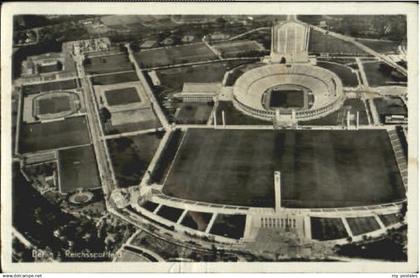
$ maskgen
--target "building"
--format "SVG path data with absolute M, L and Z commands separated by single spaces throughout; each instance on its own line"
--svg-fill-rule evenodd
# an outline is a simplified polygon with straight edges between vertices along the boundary
M 174 96 L 181 99 L 185 102 L 209 102 L 213 101 L 213 98 L 218 95 L 222 87 L 222 84 L 218 82 L 212 83 L 184 83 L 182 92 L 175 94 Z

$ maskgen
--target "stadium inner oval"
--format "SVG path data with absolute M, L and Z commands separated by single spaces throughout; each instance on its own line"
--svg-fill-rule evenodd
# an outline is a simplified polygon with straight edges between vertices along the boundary
M 295 118 L 295 120 L 309 120 L 322 117 L 340 108 L 344 99 L 343 88 L 341 80 L 332 72 L 328 70 L 308 64 L 270 64 L 249 70 L 239 77 L 234 86 L 233 93 L 233 103 L 236 108 L 246 114 L 264 120 L 271 120 L 280 114 L 287 117 Z

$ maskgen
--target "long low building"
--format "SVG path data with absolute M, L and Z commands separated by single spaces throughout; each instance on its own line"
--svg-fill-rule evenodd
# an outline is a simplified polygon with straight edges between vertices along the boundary
M 213 101 L 213 98 L 218 95 L 223 85 L 219 82 L 214 82 L 212 83 L 184 83 L 182 92 L 174 95 L 176 97 L 181 99 L 185 102 L 209 102 Z

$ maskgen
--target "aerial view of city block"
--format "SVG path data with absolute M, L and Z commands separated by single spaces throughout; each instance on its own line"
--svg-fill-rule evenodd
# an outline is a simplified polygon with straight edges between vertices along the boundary
M 12 165 L 12 246 L 14 262 L 258 262 L 325 261 L 350 262 L 354 260 L 407 261 L 407 104 L 407 23 L 405 15 L 50 15 L 18 15 L 13 18 Z

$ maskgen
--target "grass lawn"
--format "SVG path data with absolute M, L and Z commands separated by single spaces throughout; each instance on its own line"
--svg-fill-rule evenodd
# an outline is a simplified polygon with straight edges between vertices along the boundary
M 133 70 L 134 67 L 129 60 L 127 54 L 117 54 L 115 55 L 105 56 L 86 58 L 83 63 L 85 68 L 85 71 L 89 74 L 98 74 L 114 72 L 120 71 L 124 71 Z
M 214 60 L 218 57 L 203 43 L 197 43 L 199 44 L 188 45 L 184 45 L 173 47 L 161 48 L 144 51 L 141 51 L 135 54 L 136 59 L 139 65 L 146 68 L 153 67 L 194 62 L 201 61 Z
M 135 87 L 129 87 L 127 88 L 116 89 L 105 91 L 105 96 L 109 105 L 111 106 L 116 105 L 121 105 L 138 102 L 142 102 Z
M 355 236 L 374 231 L 380 229 L 380 227 L 375 218 L 376 217 L 370 216 L 372 217 L 356 217 L 346 218 L 347 221 L 349 225 L 350 229 Z
M 275 89 L 271 91 L 270 98 L 270 107 L 273 108 L 286 108 L 295 107 L 300 108 L 304 106 L 304 91 L 300 90 L 292 90 L 294 89 L 287 90 Z
M 340 55 L 369 55 L 361 49 L 349 42 L 344 41 L 336 38 L 330 35 L 322 33 L 322 32 L 311 29 L 309 39 L 309 53 L 326 53 Z
M 124 187 L 139 184 L 158 146 L 160 139 L 155 133 L 151 134 L 147 134 L 129 137 L 118 138 L 116 139 L 111 139 L 107 141 L 111 159 L 116 177 L 119 186 Z
M 24 153 L 52 149 L 72 146 L 86 144 L 90 143 L 90 139 L 86 119 L 83 115 L 82 117 L 72 117 L 64 120 L 45 123 L 25 124 L 21 124 L 19 144 L 19 152 Z
M 192 211 L 188 211 L 181 222 L 181 224 L 187 227 L 201 231 L 205 231 L 212 216 L 212 214 L 210 213 Z
M 272 125 L 273 123 L 269 121 L 266 121 L 255 118 L 244 114 L 238 110 L 233 106 L 232 102 L 226 101 L 220 101 L 218 105 L 217 112 L 217 122 L 219 125 L 222 124 L 222 111 L 226 112 L 225 113 L 225 120 L 227 125 Z
M 342 126 L 346 125 L 346 119 L 347 111 L 350 111 L 351 115 L 355 116 L 357 111 L 359 111 L 359 125 L 366 125 L 369 123 L 368 119 L 368 115 L 363 100 L 359 99 L 346 99 L 344 102 L 342 107 L 338 110 L 326 116 L 321 118 L 308 121 L 298 122 L 303 125 L 342 125 Z M 351 125 L 355 125 L 355 118 L 349 122 Z
M 374 98 L 373 101 L 376 108 L 378 112 L 380 120 L 383 124 L 385 121 L 385 116 L 390 115 L 403 115 L 407 117 L 407 108 L 403 101 L 398 97 L 389 97 L 387 98 Z
M 86 146 L 61 150 L 58 152 L 60 172 L 59 170 L 60 190 L 63 193 L 68 193 L 76 191 L 78 188 L 89 189 L 101 187 L 94 151 L 92 146 Z
M 132 71 L 129 72 L 116 74 L 109 74 L 101 76 L 96 76 L 91 78 L 93 85 L 107 85 L 121 83 L 137 81 L 139 80 L 137 76 L 136 72 Z
M 336 131 L 312 131 L 230 130 L 209 130 L 193 129 L 186 133 L 163 190 L 165 194 L 181 198 L 207 202 L 246 206 L 274 207 L 274 183 L 273 172 L 279 170 L 282 174 L 282 203 L 284 207 L 310 208 L 359 206 L 376 204 L 404 199 L 405 192 L 386 130 Z
M 48 114 L 59 113 L 65 111 L 67 111 L 71 109 L 70 98 L 67 96 L 54 96 L 56 97 L 46 98 L 41 99 L 38 101 L 39 105 L 39 114 Z
M 213 225 L 210 230 L 211 234 L 227 237 L 235 239 L 239 239 L 243 237 L 244 233 L 245 226 L 246 220 L 246 215 L 236 215 L 218 214 Z
M 344 88 L 345 87 L 357 87 L 359 84 L 357 77 L 357 74 L 351 71 L 351 68 L 347 66 L 334 63 L 324 62 L 317 62 L 317 66 L 327 69 L 335 73 L 342 80 Z
M 376 51 L 380 53 L 389 53 L 387 52 L 396 53 L 398 52 L 398 47 L 401 43 L 400 42 L 384 40 L 379 40 L 361 39 L 357 39 L 357 41 Z
M 217 49 L 221 54 L 224 58 L 232 57 L 236 57 L 259 56 L 255 54 L 257 54 L 264 50 L 264 47 L 263 47 L 255 41 L 249 40 L 240 40 L 238 41 L 234 41 L 218 43 L 213 44 L 213 47 Z
M 22 91 L 24 95 L 28 95 L 37 93 L 42 92 L 56 90 L 65 90 L 74 89 L 79 87 L 78 80 L 76 79 L 72 79 L 68 80 L 51 82 L 40 83 L 31 85 L 26 85 L 22 87 Z
M 389 214 L 379 215 L 379 217 L 385 226 L 388 226 L 401 222 L 402 218 L 402 215 L 399 213 L 391 213 L 393 214 Z
M 367 63 L 363 63 L 364 70 L 370 87 L 374 87 L 390 85 L 394 85 L 400 82 L 407 82 L 407 78 L 396 72 L 395 71 L 391 73 L 391 68 L 388 66 L 380 62 L 371 62 Z M 381 71 L 381 64 L 386 69 Z
M 206 124 L 210 116 L 211 112 L 213 108 L 213 103 L 182 103 L 180 107 L 180 110 L 176 118 L 176 123 L 181 124 Z
M 311 229 L 312 239 L 321 240 L 332 240 L 344 238 L 348 237 L 348 234 L 342 221 L 341 218 L 328 218 L 310 217 L 311 223 Z

